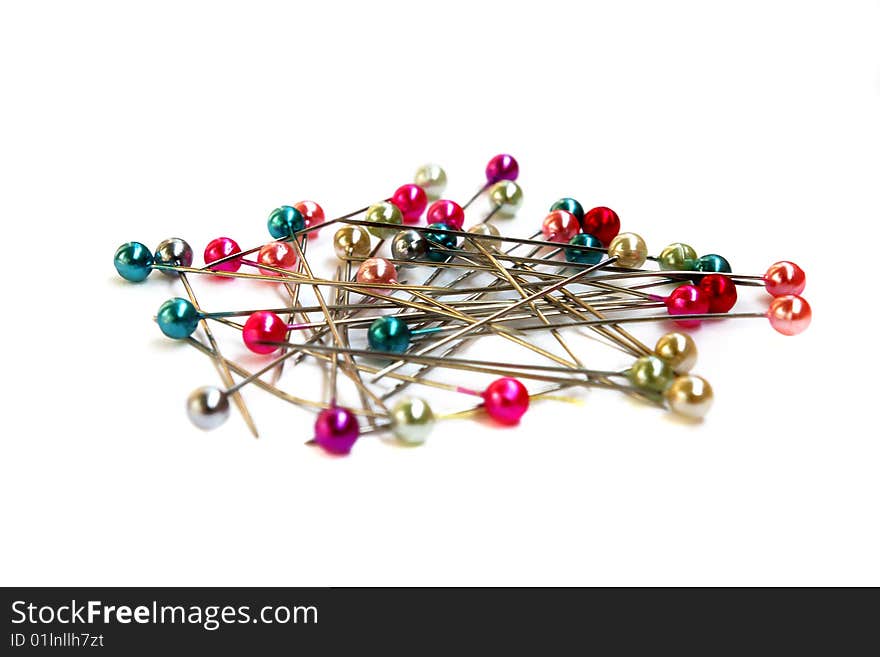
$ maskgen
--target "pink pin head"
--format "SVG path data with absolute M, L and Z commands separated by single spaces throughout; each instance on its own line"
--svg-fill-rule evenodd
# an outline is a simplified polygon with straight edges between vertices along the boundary
M 404 184 L 397 189 L 391 197 L 391 201 L 402 213 L 404 223 L 411 225 L 418 223 L 427 206 L 427 196 L 425 191 L 420 186 L 413 184 Z
M 616 212 L 607 207 L 601 206 L 590 209 L 584 216 L 582 224 L 584 232 L 594 236 L 606 247 L 618 234 L 620 230 L 620 219 Z
M 709 312 L 710 302 L 709 296 L 701 289 L 693 285 L 682 285 L 674 290 L 665 300 L 666 305 L 670 316 L 682 316 L 698 314 L 704 314 Z M 700 320 L 677 320 L 676 324 L 684 328 L 695 328 L 700 326 Z
M 258 263 L 276 268 L 285 269 L 292 269 L 296 264 L 298 258 L 293 246 L 285 242 L 271 242 L 261 247 L 257 259 Z M 281 275 L 280 273 L 267 269 L 259 268 L 261 273 L 268 275 Z
M 398 282 L 397 271 L 393 263 L 386 259 L 375 257 L 363 261 L 360 266 L 357 272 L 356 277 L 357 282 L 365 284 L 376 284 L 393 285 Z M 363 291 L 368 294 L 371 291 L 381 294 L 387 294 L 388 288 L 371 288 Z
M 699 283 L 698 287 L 705 293 L 709 300 L 709 313 L 725 313 L 732 309 L 736 303 L 737 299 L 737 293 L 736 286 L 732 279 L 722 274 L 709 274 L 702 277 Z
M 565 210 L 559 210 L 551 211 L 544 219 L 542 223 L 542 231 L 544 238 L 548 241 L 552 241 L 568 243 L 580 230 L 580 223 L 575 215 Z
M 305 222 L 305 228 L 309 228 L 324 223 L 325 219 L 325 215 L 321 206 L 316 202 L 308 200 L 297 202 L 293 207 L 301 213 Z M 318 237 L 319 230 L 315 230 L 307 233 L 310 239 Z
M 279 345 L 263 344 L 265 342 L 281 342 L 285 341 L 288 328 L 287 324 L 277 315 L 268 311 L 258 311 L 249 316 L 242 329 L 242 335 L 245 346 L 252 352 L 263 355 L 272 353 L 279 349 Z
M 763 277 L 766 290 L 774 297 L 786 295 L 799 295 L 804 291 L 806 283 L 806 279 L 804 271 L 795 263 L 788 261 L 780 261 L 771 265 L 767 270 Z
M 485 173 L 488 185 L 503 180 L 516 180 L 519 173 L 518 163 L 514 157 L 508 154 L 498 154 L 489 160 L 486 167 Z
M 235 241 L 227 237 L 219 237 L 210 241 L 206 246 L 204 252 L 204 260 L 206 264 L 210 263 L 242 251 Z M 239 270 L 242 264 L 240 258 L 233 258 L 211 267 L 212 271 L 235 272 Z
M 517 425 L 529 406 L 529 393 L 525 386 L 515 378 L 504 377 L 494 381 L 488 386 L 483 394 L 484 406 L 488 414 L 496 421 L 505 425 Z
M 804 331 L 810 325 L 812 314 L 811 307 L 805 299 L 796 295 L 782 295 L 773 299 L 767 312 L 767 316 L 773 328 L 781 334 L 789 336 L 796 335 Z
M 455 230 L 461 230 L 465 219 L 465 215 L 464 211 L 460 205 L 453 201 L 445 199 L 440 199 L 431 204 L 427 211 L 426 218 L 428 224 L 443 223 Z
M 314 427 L 315 434 L 314 439 L 317 444 L 327 452 L 336 455 L 345 455 L 349 454 L 359 435 L 359 425 L 356 415 L 348 409 L 336 406 L 322 410 L 318 415 Z

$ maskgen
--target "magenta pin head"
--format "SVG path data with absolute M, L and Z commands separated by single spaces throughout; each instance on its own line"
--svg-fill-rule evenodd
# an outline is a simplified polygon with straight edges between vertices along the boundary
M 498 154 L 488 161 L 485 172 L 487 183 L 491 184 L 503 180 L 516 180 L 519 173 L 518 163 L 514 157 L 508 154 Z
M 426 218 L 428 224 L 444 223 L 455 230 L 461 230 L 465 219 L 465 214 L 463 209 L 459 204 L 454 201 L 446 199 L 440 199 L 431 204 L 427 211 Z
M 412 225 L 418 223 L 427 206 L 427 196 L 425 191 L 420 186 L 413 184 L 405 184 L 396 189 L 390 200 L 402 213 L 404 223 Z
M 317 416 L 314 427 L 315 434 L 314 439 L 317 444 L 327 452 L 336 455 L 345 455 L 349 454 L 359 435 L 359 425 L 356 415 L 351 411 L 343 407 L 333 406 L 323 410 Z
M 707 293 L 695 285 L 682 285 L 675 289 L 665 300 L 666 305 L 670 316 L 679 316 L 709 313 L 710 299 Z M 684 328 L 695 328 L 700 326 L 700 320 L 677 320 L 676 324 Z
M 206 246 L 204 252 L 204 261 L 207 264 L 242 251 L 235 241 L 227 237 L 219 237 L 210 241 Z M 239 270 L 242 264 L 240 258 L 233 258 L 209 268 L 214 271 L 230 272 L 235 272 Z
M 272 353 L 279 349 L 279 346 L 271 344 L 263 344 L 267 342 L 279 343 L 285 341 L 288 328 L 287 324 L 277 315 L 269 311 L 259 311 L 250 315 L 243 326 L 242 335 L 245 346 L 252 352 L 263 355 Z
M 771 265 L 767 270 L 763 277 L 764 284 L 768 293 L 775 297 L 786 295 L 799 295 L 804 291 L 806 283 L 806 279 L 804 271 L 795 263 L 788 261 L 780 261 Z
M 488 414 L 499 423 L 507 425 L 517 425 L 529 406 L 529 394 L 527 389 L 519 380 L 509 377 L 504 377 L 494 381 L 488 386 L 483 394 L 484 406 Z
M 811 308 L 808 302 L 800 296 L 794 295 L 783 295 L 773 299 L 767 312 L 767 316 L 773 328 L 783 335 L 792 336 L 803 332 L 809 326 L 812 316 Z

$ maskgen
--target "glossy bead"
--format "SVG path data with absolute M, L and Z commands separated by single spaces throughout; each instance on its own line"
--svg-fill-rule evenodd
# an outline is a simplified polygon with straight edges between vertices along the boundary
M 165 301 L 158 310 L 156 320 L 159 327 L 163 334 L 172 339 L 183 339 L 189 337 L 196 329 L 201 318 L 199 313 L 191 302 L 185 299 L 177 297 Z
M 443 223 L 437 223 L 432 225 L 432 229 L 424 232 L 424 235 L 428 242 L 428 251 L 427 256 L 429 260 L 436 262 L 444 262 L 452 255 L 437 249 L 456 249 L 458 246 L 458 237 L 448 232 L 452 227 Z
M 573 249 L 565 249 L 565 257 L 568 262 L 583 264 L 598 264 L 603 258 L 605 254 L 601 251 L 584 251 Z M 570 239 L 569 244 L 579 246 L 591 247 L 601 249 L 602 245 L 598 239 L 591 235 L 584 233 L 579 233 Z
M 593 208 L 585 213 L 582 221 L 583 231 L 594 236 L 601 241 L 603 245 L 607 246 L 620 231 L 620 220 L 616 212 L 609 208 L 600 206 Z
M 388 259 L 374 257 L 366 260 L 361 264 L 357 272 L 356 278 L 357 282 L 365 284 L 377 284 L 392 285 L 397 283 L 397 272 L 395 266 Z M 369 288 L 362 291 L 368 293 L 386 294 L 389 290 L 386 288 Z
M 195 390 L 187 397 L 186 410 L 190 421 L 197 427 L 203 430 L 212 430 L 222 425 L 228 419 L 230 412 L 230 406 L 227 393 L 214 386 L 205 386 Z
M 481 222 L 469 228 L 466 232 L 477 235 L 489 235 L 497 237 L 501 235 L 499 231 L 493 224 L 486 222 Z M 482 239 L 478 241 L 482 247 L 490 252 L 499 250 L 500 241 Z M 463 243 L 462 248 L 468 251 L 478 251 L 471 241 L 466 239 Z
M 608 246 L 608 257 L 617 256 L 616 265 L 625 268 L 640 268 L 646 261 L 648 254 L 648 248 L 643 238 L 637 234 L 633 233 L 621 233 L 612 239 Z
M 699 261 L 695 250 L 688 245 L 681 243 L 673 243 L 664 248 L 658 256 L 658 260 L 661 270 L 686 271 L 692 271 L 696 270 Z
M 571 213 L 564 210 L 556 210 L 549 213 L 544 219 L 542 223 L 542 232 L 544 239 L 548 241 L 565 242 L 569 242 L 580 230 L 580 224 L 575 216 Z
M 781 261 L 775 263 L 769 267 L 763 277 L 766 290 L 772 295 L 776 297 L 786 295 L 800 295 L 805 288 L 806 280 L 804 271 L 795 263 L 788 261 Z
M 241 252 L 241 249 L 235 241 L 227 237 L 219 237 L 210 241 L 206 246 L 204 252 L 204 260 L 206 264 L 210 263 L 233 254 Z M 239 270 L 242 264 L 240 258 L 234 258 L 211 267 L 211 271 L 234 272 Z
M 709 274 L 701 278 L 698 287 L 707 295 L 709 302 L 709 313 L 724 313 L 733 308 L 737 300 L 737 292 L 735 283 L 728 277 L 722 274 Z
M 665 360 L 653 355 L 638 358 L 627 372 L 627 377 L 633 386 L 641 390 L 660 393 L 666 390 L 671 384 L 675 376 L 672 368 Z
M 282 342 L 286 340 L 288 329 L 288 325 L 277 315 L 269 311 L 257 311 L 250 315 L 243 326 L 242 333 L 243 342 L 248 349 L 255 353 L 264 355 L 273 353 L 281 347 L 270 344 L 261 344 L 265 342 Z
M 292 237 L 296 232 L 303 230 L 306 227 L 305 218 L 301 212 L 296 207 L 284 205 L 273 210 L 270 214 L 267 221 L 267 227 L 271 236 L 276 239 Z
M 664 394 L 671 411 L 681 415 L 695 419 L 700 419 L 704 417 L 711 407 L 714 400 L 714 396 L 712 388 L 706 380 L 696 375 L 677 376 Z
M 399 401 L 390 411 L 391 430 L 396 439 L 407 445 L 419 445 L 425 442 L 436 423 L 436 418 L 428 403 L 419 398 L 411 398 Z
M 396 233 L 391 243 L 391 249 L 392 257 L 396 260 L 408 261 L 412 262 L 426 259 L 428 250 L 428 242 L 421 232 L 411 229 L 400 231 Z
M 114 255 L 114 265 L 118 273 L 122 278 L 131 282 L 139 282 L 145 280 L 152 271 L 153 256 L 149 249 L 143 244 L 138 242 L 128 242 L 118 247 Z
M 572 214 L 581 222 L 586 214 L 583 207 L 576 199 L 569 197 L 563 197 L 554 202 L 549 209 L 551 212 L 557 210 L 563 210 Z
M 403 224 L 403 213 L 392 203 L 383 201 L 372 206 L 368 209 L 363 220 L 370 222 L 398 224 Z M 392 228 L 382 227 L 367 226 L 367 230 L 373 235 L 383 239 L 392 237 L 396 230 Z
M 655 344 L 654 353 L 672 367 L 676 373 L 687 373 L 696 365 L 698 354 L 696 343 L 690 335 L 679 332 L 669 332 L 660 337 Z
M 417 224 L 426 208 L 428 200 L 427 195 L 423 189 L 415 184 L 404 184 L 397 189 L 392 196 L 391 201 L 402 212 L 404 224 Z
M 359 435 L 359 425 L 356 415 L 348 409 L 336 406 L 324 410 L 318 414 L 314 427 L 314 441 L 327 452 L 336 455 L 345 455 L 349 454 Z
M 812 315 L 810 306 L 805 299 L 796 295 L 783 295 L 773 299 L 767 313 L 768 318 L 773 328 L 780 333 L 790 336 L 803 332 L 810 324 Z
M 334 250 L 339 259 L 353 258 L 359 259 L 368 257 L 372 249 L 371 240 L 368 232 L 362 226 L 343 226 L 336 231 L 333 242 Z
M 316 202 L 308 200 L 297 202 L 293 207 L 301 213 L 304 218 L 305 228 L 310 228 L 324 223 L 325 219 L 325 214 L 321 206 Z M 319 230 L 315 230 L 308 233 L 309 239 L 317 238 Z
M 378 318 L 372 322 L 368 330 L 368 340 L 370 347 L 376 351 L 398 353 L 404 353 L 409 346 L 411 339 L 411 332 L 406 322 L 398 317 L 390 315 Z
M 293 246 L 286 242 L 274 242 L 263 245 L 258 252 L 257 263 L 281 269 L 291 269 L 295 267 L 297 260 L 297 254 Z M 260 272 L 267 275 L 271 275 L 280 276 L 280 273 L 269 269 L 259 268 Z
M 433 164 L 425 164 L 417 169 L 414 176 L 414 183 L 419 186 L 424 190 L 429 201 L 439 199 L 446 187 L 447 183 L 447 177 L 445 172 L 439 165 Z
M 731 273 L 732 271 L 730 264 L 724 257 L 716 254 L 708 254 L 698 258 L 697 269 L 699 271 L 709 273 Z
M 519 185 L 515 182 L 511 180 L 502 180 L 493 184 L 488 191 L 488 196 L 493 207 L 498 209 L 494 212 L 493 217 L 508 219 L 513 218 L 522 205 L 523 199 L 523 194 Z
M 180 267 L 190 267 L 193 262 L 193 251 L 190 245 L 184 240 L 180 238 L 171 238 L 163 241 L 157 246 L 154 255 L 154 263 L 162 265 Z M 165 275 L 171 277 L 176 277 L 178 272 L 172 271 L 160 270 Z
M 453 201 L 445 199 L 440 199 L 431 204 L 427 211 L 426 220 L 428 224 L 436 224 L 441 223 L 451 227 L 455 230 L 461 230 L 465 217 L 464 211 L 460 205 Z
M 710 299 L 704 291 L 693 285 L 679 285 L 665 300 L 669 316 L 682 316 L 698 314 L 704 314 L 709 312 Z M 677 320 L 676 325 L 686 328 L 694 328 L 700 326 L 700 320 Z
M 484 405 L 487 412 L 493 419 L 502 424 L 509 425 L 516 425 L 528 409 L 530 400 L 528 390 L 519 380 L 509 377 L 504 377 L 494 381 L 488 386 L 483 394 Z
M 519 173 L 518 163 L 514 157 L 508 154 L 499 154 L 490 159 L 487 164 L 485 172 L 486 178 L 489 183 L 494 183 L 503 180 L 516 180 Z

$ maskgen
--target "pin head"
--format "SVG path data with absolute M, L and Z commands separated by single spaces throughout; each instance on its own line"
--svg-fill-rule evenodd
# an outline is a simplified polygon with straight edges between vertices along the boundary
M 145 280 L 152 271 L 153 255 L 144 244 L 137 242 L 128 242 L 118 247 L 114 255 L 114 265 L 119 275 L 124 279 L 131 282 L 139 282 Z
M 413 262 L 423 260 L 427 257 L 428 247 L 428 241 L 419 231 L 409 229 L 396 232 L 391 244 L 391 250 L 393 259 Z
M 805 299 L 796 295 L 783 295 L 773 299 L 767 313 L 768 318 L 773 328 L 784 335 L 792 336 L 803 332 L 810 324 L 812 315 L 811 308 Z
M 584 232 L 594 236 L 607 246 L 620 231 L 620 219 L 616 212 L 607 207 L 602 206 L 593 208 L 584 214 L 582 223 Z
M 458 237 L 448 232 L 450 230 L 456 230 L 450 225 L 443 223 L 434 223 L 431 230 L 425 231 L 424 235 L 428 243 L 428 249 L 427 256 L 429 260 L 436 262 L 443 262 L 450 258 L 450 254 L 437 249 L 456 249 L 458 246 Z
M 710 298 L 701 288 L 689 284 L 677 287 L 665 300 L 669 316 L 683 316 L 697 314 L 705 314 L 709 312 Z M 684 328 L 697 328 L 700 324 L 700 320 L 677 320 L 676 324 Z
M 384 201 L 373 205 L 367 210 L 364 218 L 366 222 L 373 222 L 399 224 L 403 224 L 403 215 L 399 208 L 391 202 Z M 392 237 L 396 230 L 389 228 L 368 226 L 367 229 L 372 235 L 383 239 Z
M 805 288 L 806 280 L 804 271 L 795 263 L 788 261 L 781 261 L 775 263 L 769 267 L 763 277 L 766 290 L 772 295 L 776 297 L 786 295 L 800 295 Z
M 284 242 L 272 242 L 262 246 L 259 251 L 257 259 L 258 263 L 272 267 L 282 269 L 291 269 L 296 266 L 297 258 L 297 254 L 294 248 L 291 244 Z M 259 268 L 260 272 L 267 275 L 281 276 L 281 273 L 269 269 Z
M 314 441 L 327 452 L 336 455 L 345 455 L 349 454 L 359 435 L 359 425 L 356 415 L 348 409 L 337 406 L 332 407 L 321 411 L 317 416 L 314 427 Z
M 157 313 L 156 321 L 163 334 L 172 339 L 183 339 L 189 337 L 196 329 L 201 318 L 199 313 L 191 302 L 186 299 L 177 297 L 166 300 L 160 307 Z
M 696 343 L 690 335 L 680 332 L 670 332 L 660 337 L 655 344 L 654 353 L 670 365 L 675 372 L 682 373 L 688 372 L 696 365 L 698 354 Z
M 710 273 L 731 273 L 732 269 L 728 261 L 722 256 L 715 254 L 708 254 L 698 258 L 697 269 L 698 271 Z
M 690 374 L 676 377 L 664 393 L 670 410 L 678 414 L 695 419 L 700 419 L 704 417 L 711 407 L 714 400 L 714 395 L 711 385 L 704 379 L 698 376 Z
M 576 199 L 569 197 L 563 197 L 554 202 L 549 209 L 551 212 L 557 210 L 564 210 L 572 214 L 581 222 L 586 214 L 583 207 Z
M 428 224 L 435 224 L 442 223 L 456 230 L 461 230 L 465 217 L 464 211 L 458 203 L 447 199 L 440 199 L 431 204 L 427 211 L 426 220 Z
M 427 195 L 423 189 L 415 184 L 404 184 L 397 189 L 392 196 L 391 201 L 402 212 L 404 224 L 417 224 L 426 208 L 428 200 Z
M 498 154 L 489 160 L 486 167 L 485 174 L 488 183 L 495 183 L 501 180 L 515 180 L 518 178 L 519 170 L 518 164 L 515 158 L 508 154 Z
M 359 259 L 368 257 L 372 248 L 370 236 L 366 230 L 360 226 L 344 226 L 335 232 L 333 241 L 334 251 L 339 259 L 354 258 Z
M 675 376 L 672 367 L 664 360 L 654 355 L 639 357 L 627 372 L 627 377 L 633 386 L 642 390 L 659 393 L 665 391 L 671 384 Z
M 502 180 L 493 184 L 489 189 L 488 194 L 491 205 L 498 209 L 494 212 L 493 216 L 506 219 L 513 218 L 521 206 L 523 201 L 523 194 L 520 186 L 515 182 L 511 180 Z
M 278 350 L 279 346 L 271 344 L 263 344 L 267 342 L 281 342 L 285 340 L 288 329 L 287 324 L 277 315 L 269 311 L 259 311 L 250 315 L 243 326 L 242 333 L 243 342 L 250 351 L 261 355 L 270 354 Z
M 178 267 L 190 267 L 193 262 L 193 251 L 190 245 L 184 240 L 180 238 L 170 238 L 160 242 L 154 253 L 154 263 L 162 265 Z M 169 277 L 174 277 L 177 273 L 173 271 L 159 270 Z
M 425 164 L 417 169 L 414 176 L 414 183 L 424 190 L 429 201 L 439 199 L 447 185 L 447 177 L 445 172 L 439 165 L 433 164 Z
M 501 235 L 498 230 L 492 223 L 482 222 L 470 227 L 466 232 L 476 235 L 489 235 L 497 237 Z M 493 240 L 480 240 L 481 246 L 490 252 L 499 250 L 498 246 L 500 242 Z M 464 240 L 463 249 L 470 251 L 475 251 L 479 250 L 471 243 L 471 240 Z
M 398 282 L 396 267 L 388 259 L 374 257 L 366 260 L 361 264 L 357 272 L 356 277 L 357 282 L 365 284 L 379 284 L 392 285 Z M 388 289 L 380 289 L 373 288 L 363 291 L 368 294 L 371 290 L 381 294 L 387 293 Z
M 419 445 L 424 443 L 436 423 L 435 415 L 427 402 L 419 398 L 410 398 L 399 401 L 390 411 L 390 417 L 392 433 L 400 442 L 409 445 Z
M 661 270 L 684 271 L 684 270 L 691 271 L 696 270 L 699 262 L 696 252 L 691 246 L 681 243 L 673 243 L 664 248 L 658 256 L 658 260 Z
M 276 239 L 288 238 L 294 236 L 296 232 L 303 230 L 306 226 L 305 222 L 305 218 L 301 212 L 293 206 L 283 205 L 273 210 L 270 214 L 267 221 L 267 228 L 271 236 Z
M 736 303 L 737 299 L 737 292 L 735 283 L 728 277 L 722 274 L 715 274 L 704 275 L 697 286 L 707 295 L 709 302 L 709 313 L 725 313 L 732 309 Z
M 483 394 L 484 406 L 488 414 L 499 423 L 507 425 L 517 425 L 529 406 L 529 393 L 525 386 L 517 379 L 510 377 L 504 377 L 494 381 L 488 386 Z
M 219 237 L 210 241 L 206 246 L 204 252 L 204 260 L 206 264 L 237 253 L 241 253 L 241 249 L 235 241 L 227 237 Z M 240 258 L 234 258 L 210 267 L 213 271 L 234 272 L 239 270 L 242 264 Z
M 617 256 L 616 264 L 625 268 L 640 268 L 646 261 L 648 254 L 648 248 L 643 238 L 637 234 L 633 233 L 621 233 L 612 239 L 608 246 L 608 257 Z
M 377 351 L 397 353 L 404 353 L 409 346 L 411 339 L 411 332 L 406 322 L 398 317 L 390 315 L 378 318 L 372 322 L 368 330 L 368 341 L 371 348 Z
M 600 251 L 583 251 L 575 249 L 565 249 L 565 257 L 568 262 L 583 264 L 598 264 L 602 259 L 604 254 Z M 584 233 L 578 233 L 569 240 L 569 244 L 577 246 L 584 246 L 602 249 L 602 244 L 598 239 L 591 235 Z
M 563 210 L 554 210 L 545 217 L 542 223 L 542 234 L 547 241 L 567 242 L 573 238 L 580 230 L 580 224 L 575 216 L 570 212 Z
M 321 206 L 316 202 L 308 200 L 304 200 L 294 204 L 294 208 L 300 212 L 304 219 L 305 228 L 311 228 L 325 222 L 325 214 Z M 317 237 L 320 231 L 316 230 L 307 233 L 310 239 Z
M 188 396 L 186 406 L 187 414 L 191 422 L 197 427 L 203 430 L 212 430 L 222 425 L 228 419 L 230 412 L 230 406 L 227 393 L 214 386 L 205 386 L 195 390 Z

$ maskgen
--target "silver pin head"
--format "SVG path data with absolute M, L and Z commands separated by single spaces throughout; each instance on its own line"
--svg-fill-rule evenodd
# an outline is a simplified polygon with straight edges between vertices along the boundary
M 169 238 L 161 242 L 156 248 L 154 255 L 154 261 L 156 264 L 180 267 L 189 267 L 192 265 L 194 256 L 192 247 L 184 240 L 180 238 Z M 164 274 L 172 277 L 177 275 L 175 271 L 160 270 Z
M 397 260 L 408 261 L 419 261 L 427 258 L 428 246 L 427 239 L 418 231 L 411 229 L 398 231 L 392 240 L 391 249 L 393 258 Z
M 228 396 L 225 392 L 214 386 L 205 386 L 192 391 L 187 400 L 187 414 L 192 423 L 199 428 L 205 430 L 211 430 L 223 425 L 230 415 L 230 408 Z

